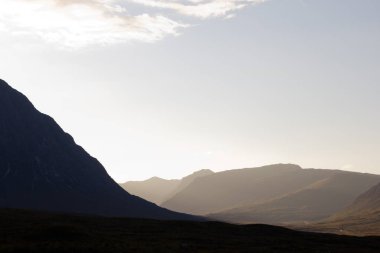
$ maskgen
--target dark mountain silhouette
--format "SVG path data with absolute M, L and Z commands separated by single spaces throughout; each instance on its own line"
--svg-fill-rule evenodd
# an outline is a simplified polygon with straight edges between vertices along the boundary
M 137 197 L 131 195 L 124 190 L 109 176 L 104 168 L 96 159 L 92 157 L 81 147 L 76 144 L 71 136 L 63 131 L 52 118 L 37 111 L 25 96 L 12 88 L 5 82 L 1 80 L 0 85 L 0 207 L 45 210 L 63 212 L 84 213 L 111 216 L 139 217 L 161 219 L 198 219 L 194 217 L 169 211 Z
M 209 215 L 209 217 L 232 222 L 251 223 L 266 223 L 275 224 L 287 222 L 312 221 L 325 218 L 347 207 L 359 195 L 380 181 L 380 175 L 375 175 L 334 170 L 310 169 L 303 169 L 297 165 L 287 164 L 277 164 L 263 167 L 226 171 L 198 178 L 181 191 L 161 205 L 172 210 L 196 214 Z
M 201 170 L 194 173 L 179 180 L 176 179 L 172 180 L 168 180 L 156 177 L 143 181 L 131 181 L 121 184 L 121 185 L 125 190 L 134 195 L 138 196 L 154 203 L 159 204 L 175 195 L 176 193 L 180 191 L 186 187 L 196 178 L 212 174 L 213 172 L 210 170 Z

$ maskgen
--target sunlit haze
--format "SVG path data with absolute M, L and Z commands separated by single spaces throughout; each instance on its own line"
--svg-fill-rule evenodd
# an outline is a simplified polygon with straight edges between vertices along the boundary
M 340 169 L 380 174 L 380 29 L 380 0 L 203 0 L 197 1 L 151 0 L 0 0 L 0 77 L 27 96 L 39 110 L 51 116 L 82 146 L 102 163 L 117 182 L 155 177 L 179 178 L 199 169 L 223 170 L 279 163 L 294 163 L 306 168 Z

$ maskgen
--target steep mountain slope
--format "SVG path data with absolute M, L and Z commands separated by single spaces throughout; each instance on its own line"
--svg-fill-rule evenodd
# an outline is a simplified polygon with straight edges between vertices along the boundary
M 343 215 L 359 215 L 367 213 L 380 212 L 380 183 L 371 188 L 367 191 L 359 196 L 354 202 L 351 206 L 348 207 L 345 211 L 340 214 Z
M 303 169 L 297 165 L 287 164 L 278 164 L 264 167 L 220 172 L 194 180 L 189 186 L 161 205 L 162 206 L 173 210 L 202 215 L 213 214 L 209 217 L 235 222 L 264 222 L 274 224 L 281 222 L 309 221 L 327 217 L 335 212 L 343 209 L 348 205 L 360 194 L 380 181 L 380 176 L 375 175 L 333 170 L 309 169 Z
M 144 199 L 154 203 L 159 204 L 166 199 L 168 195 L 172 193 L 180 184 L 180 180 L 168 180 L 156 177 L 154 177 L 144 181 L 130 181 L 119 185 L 131 194 L 138 196 Z
M 342 171 L 308 186 L 295 192 L 267 201 L 263 203 L 248 205 L 211 215 L 211 217 L 233 222 L 246 223 L 262 223 L 277 224 L 285 222 L 296 222 L 307 221 L 309 222 L 324 219 L 350 205 L 357 196 L 375 184 L 380 181 L 380 176 L 376 176 L 369 174 L 346 172 Z
M 170 199 L 178 193 L 185 189 L 188 186 L 195 180 L 202 177 L 214 174 L 214 172 L 210 170 L 206 169 L 204 169 L 195 172 L 181 179 L 179 185 L 171 192 L 170 192 L 162 202 L 164 202 Z
M 13 89 L 5 81 L 0 80 L 0 207 L 30 209 L 37 209 L 63 212 L 86 213 L 111 216 L 120 216 L 154 218 L 161 219 L 193 219 L 193 217 L 168 211 L 142 199 L 133 196 L 124 191 L 120 186 L 113 181 L 104 168 L 96 159 L 87 154 L 85 150 L 76 144 L 71 136 L 63 131 L 52 118 L 37 111 L 25 96 Z
M 143 181 L 131 181 L 121 184 L 121 185 L 125 190 L 134 195 L 138 196 L 154 203 L 159 204 L 171 197 L 189 185 L 196 178 L 212 174 L 213 172 L 210 170 L 201 170 L 194 173 L 179 180 L 168 180 L 156 177 Z
M 344 210 L 337 213 L 325 220 L 319 222 L 297 227 L 297 228 L 312 231 L 331 232 L 335 233 L 353 235 L 358 235 L 362 236 L 367 235 L 373 235 L 380 236 L 380 184 L 377 184 L 361 195 L 348 207 Z

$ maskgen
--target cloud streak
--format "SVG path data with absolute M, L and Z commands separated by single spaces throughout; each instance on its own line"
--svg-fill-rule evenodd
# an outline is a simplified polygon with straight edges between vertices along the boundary
M 215 17 L 230 17 L 231 13 L 238 10 L 243 8 L 249 5 L 253 5 L 265 2 L 268 0 L 191 0 L 187 1 L 153 0 L 130 0 L 136 3 L 151 7 L 173 10 L 181 14 L 185 15 L 203 19 Z
M 168 35 L 178 35 L 179 29 L 187 27 L 183 24 L 175 21 L 161 15 L 150 15 L 146 13 L 134 16 L 128 14 L 126 9 L 110 1 L 98 0 L 15 0 L 1 0 L 0 5 L 0 27 L 13 35 L 22 35 L 37 36 L 48 42 L 57 43 L 64 47 L 73 48 L 78 48 L 93 44 L 112 44 L 135 40 L 146 42 L 153 42 L 159 40 Z
M 0 34 L 9 33 L 16 36 L 30 36 L 39 38 L 49 43 L 57 44 L 61 47 L 68 48 L 79 48 L 91 45 L 104 45 L 120 43 L 131 41 L 154 42 L 160 40 L 169 35 L 178 35 L 188 24 L 169 18 L 170 14 L 156 14 L 160 10 L 173 11 L 182 15 L 203 19 L 217 17 L 231 17 L 234 12 L 247 6 L 261 3 L 267 0 L 189 0 L 185 1 L 167 0 L 0 0 Z M 134 15 L 128 14 L 127 5 L 133 4 L 145 8 L 141 14 Z

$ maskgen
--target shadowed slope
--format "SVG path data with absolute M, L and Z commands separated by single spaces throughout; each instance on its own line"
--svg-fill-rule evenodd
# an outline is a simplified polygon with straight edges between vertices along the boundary
M 193 217 L 171 212 L 139 198 L 129 194 L 113 181 L 104 168 L 96 159 L 87 154 L 85 150 L 76 144 L 71 136 L 63 131 L 52 118 L 37 111 L 27 98 L 0 79 L 0 207 L 36 209 L 66 212 L 87 213 L 112 216 L 121 216 L 155 218 L 162 219 L 193 219 Z
M 379 183 L 358 197 L 355 201 L 345 212 L 346 213 L 352 214 L 359 213 L 363 213 L 368 212 L 366 213 L 375 212 L 380 212 L 380 183 Z
M 349 207 L 342 211 L 321 222 L 310 224 L 306 226 L 300 226 L 297 228 L 313 231 L 330 232 L 342 234 L 357 235 L 375 235 L 380 236 L 380 183 L 359 196 Z

